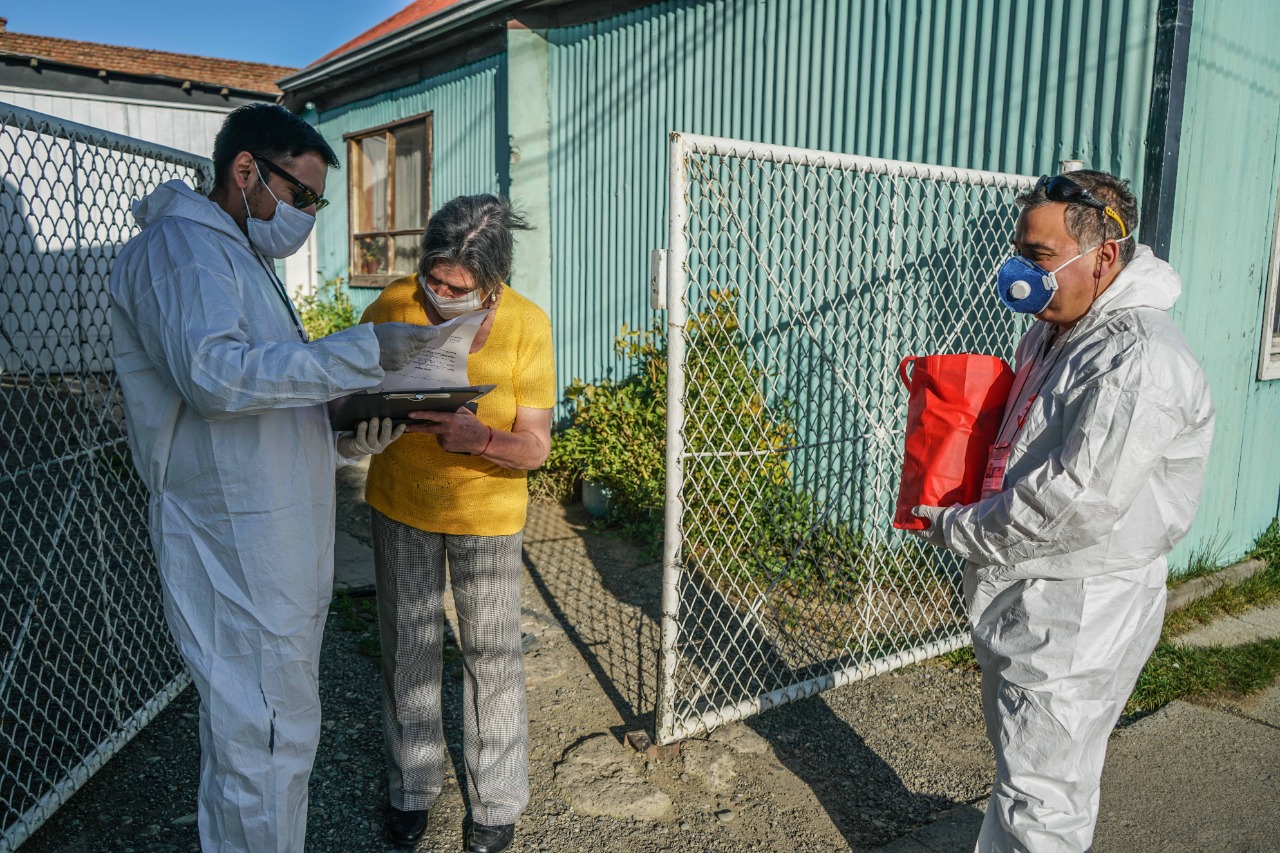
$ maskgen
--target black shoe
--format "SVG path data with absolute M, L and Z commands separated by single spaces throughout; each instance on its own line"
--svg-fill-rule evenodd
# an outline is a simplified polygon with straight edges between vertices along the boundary
M 389 839 L 397 847 L 410 849 L 415 846 L 426 830 L 428 819 L 428 810 L 403 811 L 389 806 L 383 826 Z
M 466 852 L 471 853 L 500 853 L 508 848 L 514 837 L 514 824 L 495 826 L 489 826 L 473 823 L 467 836 Z

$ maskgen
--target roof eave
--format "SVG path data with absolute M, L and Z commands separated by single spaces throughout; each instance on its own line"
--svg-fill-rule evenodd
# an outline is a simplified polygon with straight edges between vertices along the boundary
M 179 76 L 156 73 L 145 74 L 108 67 L 97 63 L 83 64 L 52 58 L 42 55 L 4 50 L 0 50 L 0 59 L 13 59 L 21 61 L 34 61 L 42 65 L 88 73 L 105 73 L 110 76 L 146 82 L 180 85 L 184 83 L 210 90 L 226 89 L 229 93 L 241 96 L 263 96 L 264 100 L 278 101 L 284 94 L 283 90 L 273 91 L 249 88 L 224 82 L 203 80 L 193 76 Z
M 391 32 L 367 44 L 341 54 L 276 82 L 285 93 L 317 83 L 330 75 L 344 72 L 381 58 L 416 42 L 441 35 L 493 12 L 519 5 L 528 0 L 462 0 L 428 17 Z

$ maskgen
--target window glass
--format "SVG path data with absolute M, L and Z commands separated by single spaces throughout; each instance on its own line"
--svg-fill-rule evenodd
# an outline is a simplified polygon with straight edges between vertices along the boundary
M 355 286 L 383 286 L 396 278 L 415 272 L 430 205 L 431 124 L 429 114 L 397 125 L 348 136 L 352 162 L 350 177 L 351 219 L 351 283 Z
M 395 141 L 394 176 L 394 212 L 392 228 L 396 230 L 424 228 L 426 208 L 426 127 L 424 122 L 416 122 L 411 125 L 395 129 L 392 133 Z
M 387 226 L 387 142 L 385 137 L 373 136 L 360 141 L 361 161 L 360 175 L 362 180 L 360 210 L 361 216 L 357 228 L 358 232 L 385 231 Z

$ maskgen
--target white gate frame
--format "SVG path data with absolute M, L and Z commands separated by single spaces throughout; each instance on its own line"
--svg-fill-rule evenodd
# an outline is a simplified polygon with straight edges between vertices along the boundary
M 1035 176 L 945 167 L 676 132 L 671 132 L 669 150 L 669 191 L 667 251 L 665 267 L 668 358 L 662 609 L 660 680 L 657 699 L 656 740 L 666 745 L 730 722 L 738 721 L 774 707 L 919 662 L 970 644 L 968 631 L 860 665 L 849 666 L 716 709 L 714 724 L 705 715 L 683 720 L 676 718 L 674 693 L 680 649 L 679 644 L 680 583 L 685 571 L 682 562 L 683 535 L 681 523 L 683 516 L 685 393 L 688 270 L 686 230 L 689 219 L 689 195 L 688 154 L 701 154 L 937 180 L 954 183 L 980 184 L 1022 191 L 1033 188 Z

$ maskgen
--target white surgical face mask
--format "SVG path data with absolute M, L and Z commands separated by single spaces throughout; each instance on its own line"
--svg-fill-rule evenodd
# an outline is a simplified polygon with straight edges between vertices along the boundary
M 489 297 L 481 293 L 481 288 L 476 288 L 462 297 L 450 298 L 442 297 L 435 293 L 422 276 L 419 276 L 420 284 L 426 295 L 439 315 L 446 320 L 455 318 L 464 314 L 482 308 Z
M 246 205 L 248 238 L 253 247 L 266 257 L 277 259 L 287 258 L 297 252 L 306 241 L 315 224 L 315 217 L 284 202 L 274 195 L 259 171 L 259 179 L 272 197 L 277 202 L 274 217 L 269 220 L 260 220 L 253 217 L 243 190 L 242 195 Z

